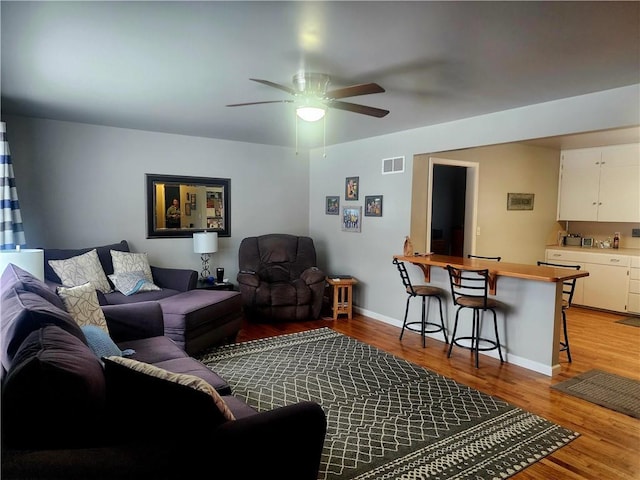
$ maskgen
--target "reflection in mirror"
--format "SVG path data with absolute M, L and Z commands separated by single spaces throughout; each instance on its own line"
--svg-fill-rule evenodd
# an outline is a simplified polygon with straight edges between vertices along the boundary
M 230 237 L 230 179 L 146 174 L 147 200 L 147 223 L 148 227 L 147 238 L 162 238 L 191 237 L 194 232 L 206 230 L 218 232 L 219 237 Z

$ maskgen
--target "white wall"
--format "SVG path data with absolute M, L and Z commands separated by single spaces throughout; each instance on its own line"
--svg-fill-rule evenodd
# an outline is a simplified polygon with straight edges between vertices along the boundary
M 199 257 L 192 253 L 191 239 L 146 239 L 144 173 L 158 173 L 231 178 L 231 238 L 220 240 L 221 251 L 214 255 L 212 266 L 224 266 L 233 280 L 237 271 L 237 249 L 243 236 L 280 231 L 311 235 L 316 243 L 320 267 L 331 273 L 349 273 L 361 280 L 355 291 L 355 305 L 375 318 L 398 324 L 404 312 L 405 295 L 391 261 L 393 255 L 401 252 L 405 235 L 409 234 L 413 155 L 446 151 L 556 135 L 640 125 L 640 85 L 627 87 L 327 147 L 325 159 L 321 149 L 297 156 L 292 149 L 97 126 L 5 116 L 29 246 L 72 248 L 129 240 L 134 251 L 148 251 L 154 264 L 200 269 Z M 340 231 L 340 216 L 324 214 L 325 195 L 339 195 L 344 206 L 344 181 L 347 176 L 360 176 L 360 200 L 349 204 L 363 205 L 365 195 L 384 195 L 383 218 L 363 217 L 362 233 L 349 233 Z M 405 174 L 381 175 L 381 158 L 405 156 Z
M 413 156 L 420 153 L 440 152 L 558 135 L 632 126 L 640 124 L 640 84 L 482 116 L 328 147 L 324 159 L 321 150 L 313 150 L 310 155 L 310 234 L 321 248 L 323 261 L 329 272 L 353 274 L 360 282 L 354 291 L 355 303 L 360 310 L 371 316 L 397 325 L 401 324 L 406 297 L 397 272 L 391 262 L 393 255 L 402 253 L 404 238 L 410 232 L 411 178 Z M 344 179 L 348 176 L 360 176 L 360 200 L 349 204 L 362 205 L 364 195 L 384 194 L 383 218 L 364 217 L 361 233 L 341 232 L 339 217 L 324 214 L 324 201 L 326 195 L 339 195 L 344 206 Z M 405 174 L 381 175 L 381 159 L 405 155 Z M 422 280 L 417 268 L 409 271 L 416 283 Z M 419 308 L 416 304 L 409 315 L 419 319 Z
M 231 238 L 220 238 L 218 251 L 211 260 L 211 267 L 224 266 L 226 276 L 234 281 L 237 273 L 237 250 L 243 237 L 259 234 L 277 232 L 308 234 L 308 153 L 296 155 L 292 149 L 210 139 L 29 118 L 6 116 L 7 129 L 28 247 L 75 248 L 107 244 L 127 239 L 133 251 L 148 252 L 152 265 L 191 268 L 201 271 L 200 255 L 193 253 L 192 238 L 166 239 L 146 239 L 146 173 L 231 178 Z

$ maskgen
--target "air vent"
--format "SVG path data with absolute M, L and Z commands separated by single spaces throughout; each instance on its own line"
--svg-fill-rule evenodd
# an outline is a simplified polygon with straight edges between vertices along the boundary
M 405 156 L 400 156 L 402 157 L 398 157 L 382 159 L 382 174 L 386 174 L 403 173 L 404 171 L 404 164 Z

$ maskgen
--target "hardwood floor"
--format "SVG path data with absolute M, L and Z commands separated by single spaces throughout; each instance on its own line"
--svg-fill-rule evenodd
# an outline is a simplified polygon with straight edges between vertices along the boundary
M 583 479 L 612 480 L 640 479 L 640 420 L 628 416 L 562 393 L 550 388 L 554 384 L 592 369 L 598 369 L 640 380 L 640 328 L 615 323 L 622 315 L 572 307 L 568 312 L 569 335 L 573 360 L 570 365 L 566 360 L 566 355 L 561 353 L 561 372 L 552 378 L 485 356 L 480 358 L 480 369 L 475 369 L 471 352 L 455 348 L 451 358 L 447 358 L 447 345 L 428 338 L 426 348 L 422 348 L 419 334 L 406 331 L 401 343 L 398 338 L 401 329 L 355 313 L 353 320 L 324 318 L 316 321 L 271 324 L 246 322 L 237 337 L 238 342 L 326 326 L 491 395 L 580 433 L 579 438 L 511 478 L 518 480 Z

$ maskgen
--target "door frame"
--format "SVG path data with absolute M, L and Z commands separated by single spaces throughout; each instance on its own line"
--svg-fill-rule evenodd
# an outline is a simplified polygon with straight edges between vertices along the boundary
M 475 253 L 477 226 L 477 208 L 478 200 L 479 170 L 480 166 L 478 162 L 474 162 L 433 157 L 429 157 L 428 166 L 428 173 L 427 194 L 426 243 L 427 251 L 431 252 L 431 232 L 432 210 L 433 176 L 433 171 L 434 165 L 465 167 L 467 171 L 466 180 L 464 240 L 463 256 Z

